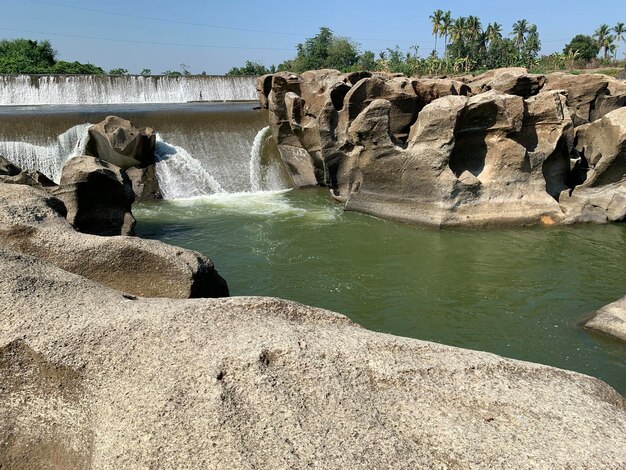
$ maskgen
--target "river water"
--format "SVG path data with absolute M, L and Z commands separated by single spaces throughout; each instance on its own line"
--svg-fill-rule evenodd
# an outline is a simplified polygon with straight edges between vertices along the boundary
M 229 284 L 232 294 L 276 296 L 340 312 L 369 329 L 490 352 L 586 373 L 600 378 L 626 394 L 626 346 L 614 339 L 582 329 L 578 324 L 594 310 L 626 294 L 626 225 L 465 230 L 439 230 L 402 224 L 342 210 L 323 189 L 289 191 L 290 184 L 276 156 L 266 125 L 266 115 L 251 103 L 0 107 L 0 153 L 25 166 L 36 167 L 58 179 L 63 161 L 83 151 L 87 124 L 113 113 L 130 119 L 138 126 L 152 126 L 158 133 L 157 172 L 168 200 L 134 206 L 138 234 L 208 254 Z

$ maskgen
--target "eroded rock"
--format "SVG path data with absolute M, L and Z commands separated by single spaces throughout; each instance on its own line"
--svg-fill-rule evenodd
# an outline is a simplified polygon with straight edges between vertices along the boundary
M 303 468 L 309 466 L 331 468 L 512 467 L 516 468 L 619 467 L 626 465 L 626 414 L 623 397 L 598 379 L 550 367 L 502 358 L 496 355 L 371 332 L 357 326 L 341 315 L 283 300 L 253 297 L 208 300 L 126 299 L 121 294 L 31 258 L 0 248 L 0 346 L 10 344 L 27 335 L 27 347 L 51 369 L 78 371 L 79 397 L 88 402 L 91 419 L 87 431 L 78 435 L 94 436 L 89 446 L 89 467 L 106 469 L 157 466 L 161 468 Z M 0 416 L 15 415 L 38 423 L 38 402 L 20 400 L 20 393 L 10 388 Z M 13 428 L 13 439 L 33 440 L 45 432 L 44 426 Z M 72 441 L 68 435 L 60 441 L 69 445 Z
M 0 184 L 0 243 L 17 251 L 43 259 L 61 268 L 130 294 L 148 297 L 170 297 L 175 298 L 228 296 L 227 283 L 221 278 L 208 258 L 199 253 L 172 246 L 156 241 L 123 236 L 107 237 L 76 232 L 65 218 L 65 206 L 60 200 L 30 186 Z

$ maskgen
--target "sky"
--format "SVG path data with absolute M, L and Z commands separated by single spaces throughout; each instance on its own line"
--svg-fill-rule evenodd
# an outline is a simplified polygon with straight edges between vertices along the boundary
M 125 68 L 135 74 L 146 68 L 157 74 L 169 70 L 180 70 L 183 63 L 193 73 L 222 74 L 248 60 L 257 61 L 267 66 L 295 57 L 295 45 L 315 35 L 321 26 L 328 26 L 336 35 L 349 37 L 360 44 L 360 50 L 380 51 L 398 46 L 405 51 L 418 44 L 420 55 L 425 56 L 435 47 L 429 17 L 435 9 L 451 10 L 453 17 L 474 15 L 480 18 L 484 26 L 495 21 L 502 24 L 504 32 L 508 34 L 514 21 L 524 18 L 538 27 L 542 43 L 542 53 L 560 52 L 575 34 L 591 34 L 602 22 L 613 26 L 619 21 L 626 23 L 626 0 L 606 0 L 601 3 L 577 0 L 527 0 L 523 2 L 486 0 L 426 1 L 415 0 L 305 1 L 179 0 L 109 0 L 105 2 L 80 0 L 0 0 L 0 38 L 49 39 L 61 60 L 89 62 L 109 70 L 113 68 Z M 626 44 L 622 42 L 618 57 L 624 57 Z M 439 39 L 438 48 L 442 52 L 444 41 Z

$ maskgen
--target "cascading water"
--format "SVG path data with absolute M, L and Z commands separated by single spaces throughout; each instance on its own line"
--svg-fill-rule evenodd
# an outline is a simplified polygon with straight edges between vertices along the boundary
M 73 76 L 62 76 L 0 75 L 0 105 L 84 104 L 158 103 L 180 103 L 192 101 L 241 101 L 257 99 L 254 77 L 209 76 L 185 76 L 181 77 L 159 76 L 101 76 L 95 75 Z
M 206 154 L 195 159 L 185 148 L 166 142 L 158 133 L 155 152 L 157 157 L 157 176 L 164 199 L 182 199 L 219 193 L 226 194 L 284 190 L 289 187 L 282 175 L 277 161 L 263 163 L 263 145 L 270 134 L 268 126 L 257 132 L 251 145 L 241 133 L 235 133 L 223 139 L 230 142 L 226 149 L 239 148 L 239 152 L 226 155 L 226 160 L 219 150 L 225 149 L 202 147 Z M 248 176 L 239 174 L 235 179 L 236 172 L 227 166 L 241 166 L 241 159 L 236 157 L 246 155 L 244 148 L 249 148 Z
M 40 171 L 58 184 L 63 166 L 67 160 L 84 153 L 87 142 L 89 123 L 73 126 L 47 144 L 40 145 L 19 141 L 0 141 L 0 154 L 23 169 L 32 169 Z

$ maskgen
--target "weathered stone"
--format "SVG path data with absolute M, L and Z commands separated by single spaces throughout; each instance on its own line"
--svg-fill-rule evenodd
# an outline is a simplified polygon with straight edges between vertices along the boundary
M 9 161 L 4 157 L 0 155 L 0 176 L 14 176 L 18 174 L 23 170 Z
M 115 165 L 125 170 L 134 166 L 145 166 L 154 164 L 154 150 L 157 136 L 151 128 L 137 128 L 128 120 L 114 116 L 108 116 L 104 121 L 93 125 L 89 128 L 89 138 L 86 148 L 86 154 Z
M 135 222 L 131 209 L 134 199 L 132 183 L 124 170 L 110 163 L 88 156 L 81 156 L 69 160 L 63 168 L 59 187 L 52 193 L 64 202 L 67 209 L 67 219 L 74 228 L 80 232 L 101 235 L 129 235 L 133 234 Z
M 132 294 L 149 297 L 170 297 L 175 298 L 228 296 L 228 288 L 225 281 L 219 276 L 210 260 L 199 253 L 167 245 L 158 241 L 121 236 L 107 237 L 86 234 L 75 231 L 65 219 L 65 208 L 62 202 L 44 192 L 28 186 L 0 184 L 0 244 L 13 249 L 48 261 L 63 269 L 89 278 L 115 289 Z
M 587 328 L 605 333 L 615 337 L 626 342 L 626 297 L 625 297 L 603 307 L 594 313 L 592 317 L 583 324 Z
M 572 190 L 563 191 L 559 200 L 561 208 L 565 214 L 567 223 L 593 222 L 600 223 L 623 221 L 626 217 L 626 108 L 621 108 L 608 114 L 601 119 L 576 129 L 576 149 L 580 156 L 580 166 L 586 170 L 582 182 Z
M 616 78 L 622 80 L 626 80 L 626 66 L 622 71 L 617 74 Z
M 135 300 L 31 258 L 0 248 L 0 419 L 0 439 L 8 468 L 33 468 L 52 461 L 57 467 L 85 466 L 102 469 L 137 468 L 404 468 L 446 467 L 471 468 L 620 468 L 626 465 L 626 414 L 623 397 L 598 379 L 550 367 L 502 358 L 496 355 L 371 332 L 357 326 L 341 315 L 283 300 L 251 297 L 190 301 L 140 298 Z
M 476 77 L 468 84 L 474 94 L 478 94 L 486 91 L 493 90 L 499 91 L 506 94 L 521 96 L 525 98 L 535 95 L 541 90 L 545 82 L 545 76 L 541 75 L 529 74 L 525 68 L 507 68 L 492 70 Z

